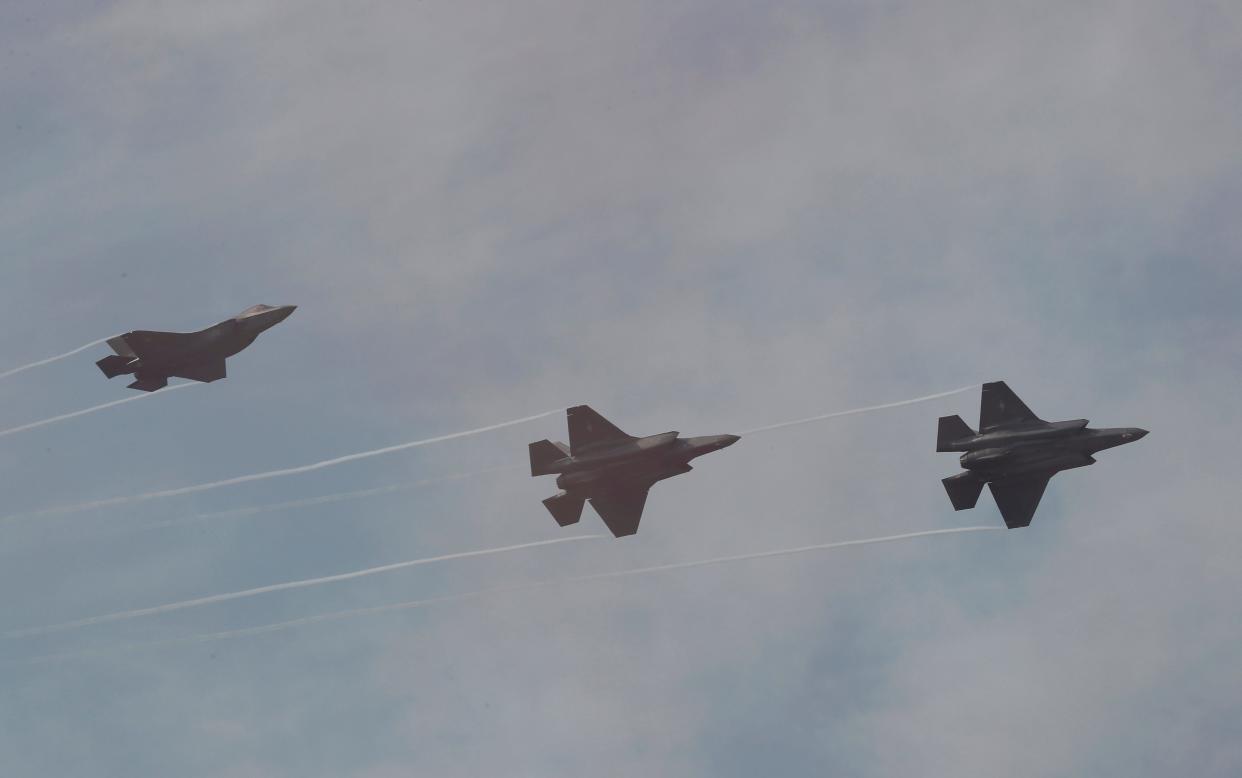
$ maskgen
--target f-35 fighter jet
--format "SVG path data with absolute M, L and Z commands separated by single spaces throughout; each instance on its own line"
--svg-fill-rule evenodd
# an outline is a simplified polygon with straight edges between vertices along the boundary
M 649 489 L 657 482 L 692 470 L 689 461 L 704 454 L 728 447 L 740 439 L 736 434 L 683 438 L 675 431 L 639 438 L 626 434 L 589 407 L 581 404 L 567 410 L 570 445 L 543 440 L 528 445 L 532 476 L 559 473 L 556 483 L 563 492 L 542 501 L 561 527 L 577 523 L 587 499 L 616 538 L 636 534 Z
M 1004 382 L 983 383 L 978 434 L 957 415 L 939 418 L 937 452 L 964 452 L 959 461 L 967 471 L 942 480 L 955 510 L 971 509 L 975 506 L 984 484 L 988 484 L 1008 528 L 1027 527 L 1031 521 L 1050 478 L 1060 471 L 1095 464 L 1095 452 L 1140 440 L 1147 430 L 1136 428 L 1089 429 L 1085 419 L 1049 423 L 1039 419 Z
M 198 332 L 182 333 L 137 330 L 110 339 L 106 342 L 116 353 L 95 363 L 109 379 L 119 375 L 132 374 L 137 379 L 127 387 L 148 392 L 164 388 L 171 376 L 202 382 L 211 382 L 226 377 L 226 359 L 245 349 L 264 331 L 287 318 L 297 307 L 292 305 L 279 306 L 257 305 L 247 309 L 235 317 Z

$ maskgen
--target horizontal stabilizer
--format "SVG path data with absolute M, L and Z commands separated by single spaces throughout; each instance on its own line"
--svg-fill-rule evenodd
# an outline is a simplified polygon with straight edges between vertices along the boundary
M 976 436 L 976 432 L 969 427 L 959 415 L 941 417 L 939 420 L 936 452 L 964 451 L 968 449 L 964 442 Z
M 557 471 L 551 467 L 557 462 L 569 456 L 569 451 L 563 444 L 555 443 L 546 439 L 529 444 L 529 456 L 532 476 L 539 476 L 551 474 Z
M 970 472 L 964 472 L 941 480 L 956 511 L 975 508 L 985 482 Z
M 562 492 L 554 496 L 543 500 L 543 503 L 557 522 L 562 527 L 578 523 L 586 500 L 580 496 L 564 492 Z
M 111 379 L 119 375 L 133 373 L 134 369 L 129 365 L 136 360 L 129 356 L 115 355 L 111 355 L 95 362 L 107 378 Z

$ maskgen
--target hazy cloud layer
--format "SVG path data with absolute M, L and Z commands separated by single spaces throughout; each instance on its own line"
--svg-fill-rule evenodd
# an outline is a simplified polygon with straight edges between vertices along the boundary
M 722 433 L 1005 378 L 1041 416 L 1150 428 L 1150 437 L 1055 479 L 1030 530 L 908 542 L 524 593 L 230 641 L 29 665 L 25 659 L 66 650 L 168 638 L 538 579 L 1000 520 L 991 501 L 955 516 L 938 482 L 957 462 L 932 452 L 937 415 L 976 416 L 974 395 L 753 437 L 655 488 L 639 536 L 457 563 L 3 645 L 0 765 L 10 775 L 630 775 L 1231 776 L 1242 770 L 1239 587 L 1238 462 L 1242 276 L 1242 15 L 1235 3 L 703 2 L 160 3 L 126 0 L 97 4 L 13 2 L 0 11 L 0 311 L 0 371 L 130 328 L 196 329 L 258 302 L 299 304 L 299 311 L 231 363 L 227 382 L 11 436 L 0 448 L 5 515 L 278 469 L 587 401 L 630 432 Z M 565 431 L 552 419 L 370 462 L 160 502 L 0 527 L 0 627 L 17 629 L 428 556 L 558 537 L 539 501 L 555 487 L 515 471 L 241 522 L 203 522 L 125 534 L 100 530 L 525 462 L 525 442 Z M 126 396 L 82 356 L 4 379 L 0 429 Z

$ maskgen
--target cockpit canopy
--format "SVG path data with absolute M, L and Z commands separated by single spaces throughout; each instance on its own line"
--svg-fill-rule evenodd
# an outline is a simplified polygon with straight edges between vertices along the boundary
M 276 310 L 278 306 L 274 306 L 262 304 L 258 304 L 247 308 L 236 317 L 238 319 L 244 319 L 256 315 Z

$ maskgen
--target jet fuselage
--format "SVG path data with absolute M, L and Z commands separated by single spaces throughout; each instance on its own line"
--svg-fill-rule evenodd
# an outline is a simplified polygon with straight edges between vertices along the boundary
M 724 435 L 678 438 L 678 432 L 668 432 L 624 443 L 595 447 L 552 464 L 548 468 L 550 472 L 559 473 L 555 483 L 561 490 L 582 492 L 590 496 L 597 491 L 626 486 L 632 483 L 657 481 L 690 471 L 689 462 L 702 455 L 725 448 L 738 440 L 738 436 Z
M 691 470 L 690 461 L 702 455 L 728 447 L 740 439 L 737 435 L 717 435 L 683 438 L 675 431 L 642 437 L 628 435 L 588 406 L 582 405 L 566 409 L 570 444 L 542 440 L 529 444 L 531 476 L 557 474 L 556 484 L 562 491 L 544 500 L 544 505 L 561 527 L 578 523 L 585 502 L 589 501 L 615 537 L 633 536 L 637 531 L 649 490 L 655 483 Z
M 175 333 L 136 330 L 108 340 L 117 354 L 96 362 L 108 378 L 128 374 L 138 379 L 129 387 L 146 391 L 153 391 L 165 385 L 170 377 L 178 376 L 201 381 L 216 380 L 225 376 L 225 361 L 251 345 L 260 334 L 287 318 L 297 307 L 290 305 L 278 306 L 256 305 L 234 317 L 202 330 L 191 333 Z
M 985 480 L 1037 472 L 1055 472 L 1094 464 L 1092 455 L 1100 451 L 1138 440 L 1147 432 L 1137 428 L 1119 428 L 1089 429 L 1086 419 L 1051 423 L 1047 427 L 1015 428 L 993 430 L 955 443 L 955 450 L 966 451 L 960 458 L 960 465 Z
M 135 366 L 137 370 L 147 369 L 159 373 L 175 371 L 186 366 L 206 361 L 225 359 L 236 355 L 252 344 L 260 334 L 284 320 L 295 310 L 297 306 L 288 305 L 275 307 L 262 306 L 261 310 L 242 314 L 190 335 L 185 341 L 186 347 L 182 352 L 165 356 L 140 358 Z
M 1030 524 L 1048 482 L 1057 472 L 1095 464 L 1094 453 L 1141 439 L 1148 433 L 1140 428 L 1090 429 L 1085 419 L 1050 422 L 1039 419 L 1003 381 L 984 383 L 981 392 L 979 431 L 975 431 L 958 416 L 940 417 L 937 437 L 937 452 L 962 452 L 959 461 L 965 471 L 941 480 L 955 510 L 973 509 L 984 486 L 989 486 L 1007 526 L 1011 528 L 1025 527 Z

